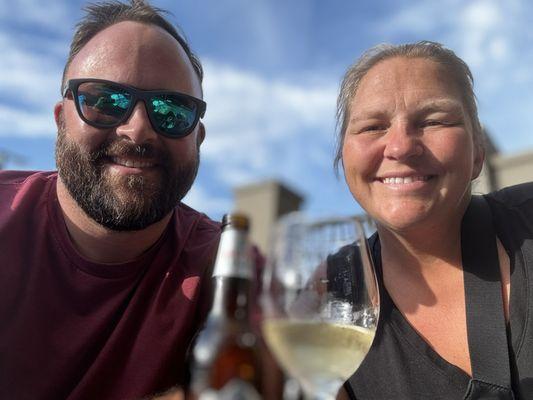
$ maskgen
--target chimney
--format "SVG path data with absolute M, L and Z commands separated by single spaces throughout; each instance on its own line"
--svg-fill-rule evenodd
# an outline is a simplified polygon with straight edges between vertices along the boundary
M 285 214 L 294 211 L 298 211 L 303 201 L 303 197 L 280 182 L 273 180 L 269 180 L 263 182 L 255 183 L 235 188 L 234 190 L 236 211 L 246 213 L 251 219 L 251 225 L 250 238 L 259 248 L 265 254 L 269 249 L 271 231 L 278 219 Z

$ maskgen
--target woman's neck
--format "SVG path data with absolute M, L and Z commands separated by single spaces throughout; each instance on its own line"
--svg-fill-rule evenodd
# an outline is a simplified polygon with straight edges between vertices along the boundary
M 429 231 L 419 232 L 395 232 L 379 225 L 378 230 L 380 238 L 384 283 L 393 300 L 402 299 L 404 313 L 415 312 L 420 305 L 431 306 L 444 297 L 455 295 L 455 291 L 462 290 L 462 271 L 460 230 L 461 220 L 434 228 Z
M 444 263 L 453 264 L 460 264 L 461 260 L 461 248 L 460 243 L 461 231 L 461 221 L 459 220 L 445 225 L 433 226 L 428 229 L 398 232 L 378 225 L 378 230 L 382 252 L 382 259 L 387 260 L 387 264 L 393 267 L 410 268 L 418 268 L 423 265 L 429 267 L 434 264 Z

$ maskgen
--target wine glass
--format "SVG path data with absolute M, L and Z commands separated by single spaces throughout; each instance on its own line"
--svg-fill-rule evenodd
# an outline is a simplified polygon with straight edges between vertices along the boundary
M 262 330 L 268 346 L 286 373 L 299 382 L 308 398 L 321 399 L 334 399 L 341 386 L 356 370 L 369 350 L 375 334 L 379 312 L 379 296 L 377 283 L 362 224 L 363 219 L 356 217 L 344 217 L 316 220 L 309 219 L 299 213 L 286 216 L 278 223 L 273 235 L 272 246 L 264 273 L 261 301 L 262 307 Z

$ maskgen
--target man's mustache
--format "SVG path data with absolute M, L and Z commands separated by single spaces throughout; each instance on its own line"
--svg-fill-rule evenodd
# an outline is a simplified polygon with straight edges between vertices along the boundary
M 144 159 L 157 160 L 161 162 L 166 159 L 165 155 L 150 144 L 133 144 L 125 140 L 114 140 L 112 141 L 107 141 L 103 143 L 96 149 L 90 152 L 90 158 L 92 162 L 96 162 L 113 157 L 131 157 L 137 159 Z

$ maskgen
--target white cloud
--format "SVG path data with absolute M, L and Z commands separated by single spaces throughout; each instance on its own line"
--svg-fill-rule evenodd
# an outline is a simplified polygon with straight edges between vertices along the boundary
M 243 123 L 244 124 L 260 120 L 263 125 L 261 129 L 268 129 L 272 135 L 285 136 L 288 127 L 289 133 L 294 127 L 323 125 L 331 123 L 336 97 L 337 86 L 335 77 L 321 86 L 313 82 L 295 84 L 273 79 L 267 79 L 251 72 L 239 70 L 216 62 L 205 61 L 206 78 L 204 86 L 206 99 L 208 103 L 208 111 L 207 118 L 228 127 Z
M 35 112 L 18 108 L 14 108 L 0 103 L 0 136 L 12 136 L 29 137 L 44 136 L 55 137 L 56 127 L 54 122 L 52 109 L 47 112 Z
M 233 201 L 227 197 L 213 196 L 212 194 L 208 194 L 200 185 L 196 183 L 183 200 L 184 203 L 197 210 L 200 210 L 210 216 L 213 217 L 226 213 L 233 208 Z
M 509 59 L 505 56 L 512 50 L 512 39 L 515 33 L 522 30 L 525 15 L 521 15 L 522 11 L 522 2 L 516 1 L 478 0 L 470 2 L 466 2 L 455 0 L 442 0 L 438 3 L 419 0 L 411 2 L 405 7 L 395 11 L 392 15 L 385 16 L 377 25 L 382 33 L 389 37 L 416 37 L 418 41 L 423 39 L 439 41 L 452 48 L 466 60 L 472 68 L 481 67 L 495 60 L 503 63 Z
M 0 4 L 0 18 L 6 20 L 16 18 L 19 23 L 27 24 L 29 26 L 36 25 L 48 30 L 56 32 L 65 32 L 70 31 L 72 18 L 73 16 L 70 12 L 64 1 L 58 0 L 49 0 L 45 1 L 37 0 L 19 0 L 15 1 L 5 1 Z
M 509 55 L 510 51 L 508 43 L 504 37 L 495 37 L 489 44 L 489 51 L 492 58 L 501 62 L 505 62 Z
M 222 181 L 232 186 L 249 181 L 276 171 L 280 164 L 289 165 L 288 154 L 299 154 L 295 147 L 307 146 L 313 163 L 324 162 L 324 157 L 319 157 L 320 149 L 315 148 L 322 146 L 324 142 L 331 142 L 334 134 L 334 119 L 337 84 L 336 78 L 324 79 L 324 85 L 314 82 L 292 83 L 279 80 L 267 79 L 258 75 L 208 61 L 205 65 L 206 72 L 205 93 L 208 104 L 208 110 L 205 121 L 208 134 L 203 150 L 203 157 L 217 164 L 216 172 Z
M 18 40 L 13 39 L 12 34 L 4 30 L 0 30 L 0 51 L 8 56 L 0 58 L 0 116 L 0 136 L 55 136 L 56 129 L 53 119 L 53 108 L 55 103 L 60 97 L 61 62 L 54 54 L 55 49 L 61 45 L 57 42 L 34 39 L 38 42 L 41 41 L 44 47 L 50 43 L 50 47 L 45 47 L 46 51 L 38 52 L 26 46 L 22 46 Z
M 442 18 L 446 18 L 446 15 L 439 16 L 434 3 L 426 1 L 421 0 L 412 2 L 406 7 L 394 9 L 392 14 L 385 14 L 382 19 L 377 21 L 376 28 L 382 35 L 393 37 L 398 33 L 407 31 L 419 35 L 425 35 L 434 30 L 436 25 L 442 23 Z M 436 17 L 442 17 L 437 19 Z
M 460 13 L 460 17 L 456 29 L 461 36 L 462 52 L 472 68 L 478 67 L 491 60 L 500 53 L 497 49 L 503 49 L 507 48 L 506 37 L 501 34 L 501 19 L 506 11 L 505 7 L 492 1 L 480 0 L 466 6 Z
M 462 14 L 463 24 L 470 26 L 474 30 L 481 31 L 481 32 L 489 30 L 500 23 L 501 14 L 497 5 L 497 4 L 490 0 L 479 0 L 466 5 Z

